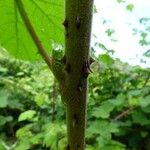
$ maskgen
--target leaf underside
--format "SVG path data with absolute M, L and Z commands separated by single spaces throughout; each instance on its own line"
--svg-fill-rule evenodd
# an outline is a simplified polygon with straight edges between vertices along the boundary
M 37 49 L 26 28 L 23 22 L 19 13 L 16 5 L 15 0 L 1 0 L 0 3 L 0 46 L 6 49 L 7 50 L 17 58 L 33 61 L 33 60 L 37 60 L 41 57 L 38 53 Z M 54 42 L 62 44 L 64 43 L 64 33 L 62 24 L 64 17 L 64 4 L 63 0 L 56 0 L 58 1 L 52 0 L 23 0 L 24 6 L 35 29 L 45 48 L 48 52 L 51 52 L 52 47 L 52 43 Z

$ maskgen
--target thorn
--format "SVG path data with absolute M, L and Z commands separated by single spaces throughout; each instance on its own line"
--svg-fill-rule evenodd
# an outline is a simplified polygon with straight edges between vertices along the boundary
M 65 35 L 67 38 L 69 35 L 69 33 L 67 31 Z
M 76 19 L 76 28 L 79 29 L 81 25 L 81 20 L 80 16 L 77 16 Z
M 63 23 L 62 23 L 66 30 L 66 34 L 65 34 L 67 38 L 69 36 L 68 29 L 67 31 L 68 27 L 69 24 L 67 19 L 65 19 Z
M 81 93 L 82 91 L 83 90 L 81 86 L 78 87 L 78 88 Z
M 80 81 L 77 87 L 78 91 L 81 92 L 82 92 L 83 88 L 83 86 L 81 82 L 82 81 Z
M 67 73 L 70 73 L 71 72 L 71 68 L 70 64 L 66 64 L 65 69 Z
M 78 123 L 78 118 L 77 114 L 74 114 L 73 117 L 73 123 L 72 121 L 73 125 L 72 123 L 73 129 Z
M 77 86 L 77 90 L 80 92 L 82 92 L 85 88 L 84 79 L 81 79 L 78 84 Z
M 90 59 L 90 65 L 95 62 L 95 61 L 91 56 Z
M 89 60 L 87 61 L 85 61 L 84 65 L 83 63 L 82 73 L 84 78 L 87 78 L 88 76 L 92 71 L 90 67 L 90 63 Z
M 89 59 L 89 64 L 88 68 L 90 73 L 92 73 L 91 66 L 91 64 L 95 62 L 95 61 L 91 56 Z
M 65 150 L 70 150 L 70 146 L 68 144 L 65 148 Z
M 66 30 L 68 27 L 68 20 L 66 18 L 63 23 L 62 23 Z
M 92 71 L 90 65 L 88 67 L 89 74 L 93 72 Z

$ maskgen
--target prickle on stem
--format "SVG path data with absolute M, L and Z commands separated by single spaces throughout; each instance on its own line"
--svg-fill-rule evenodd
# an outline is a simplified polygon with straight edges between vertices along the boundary
M 63 23 L 62 23 L 66 30 L 68 27 L 68 20 L 66 18 Z
M 81 20 L 80 16 L 77 16 L 76 19 L 76 28 L 79 29 L 81 25 Z
M 68 74 L 71 72 L 71 65 L 67 63 L 65 66 L 65 69 Z
M 89 58 L 87 61 L 85 61 L 84 65 L 83 63 L 82 73 L 84 78 L 87 78 L 88 76 L 92 71 L 90 67 L 90 66 L 92 62 L 92 59 L 91 62 Z

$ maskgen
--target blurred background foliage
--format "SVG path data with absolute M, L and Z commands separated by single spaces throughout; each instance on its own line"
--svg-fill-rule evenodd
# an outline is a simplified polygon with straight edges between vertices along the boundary
M 96 61 L 92 66 L 93 73 L 89 76 L 89 91 L 87 120 L 86 141 L 86 150 L 150 150 L 150 74 L 150 70 L 141 68 L 140 66 L 131 66 L 126 63 L 122 63 L 119 59 L 112 58 L 112 51 L 106 50 L 105 53 L 98 56 L 94 56 Z M 65 107 L 65 105 L 61 102 L 61 98 L 59 94 L 59 88 L 57 82 L 52 75 L 45 64 L 41 62 L 30 63 L 30 62 L 18 60 L 8 55 L 6 51 L 1 49 L 0 54 L 0 150 L 63 150 L 66 143 Z M 103 44 L 99 44 L 100 48 Z

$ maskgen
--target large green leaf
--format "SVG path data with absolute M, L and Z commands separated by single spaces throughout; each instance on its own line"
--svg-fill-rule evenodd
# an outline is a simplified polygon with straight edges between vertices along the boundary
M 37 51 L 36 47 L 27 31 L 18 11 L 15 1 L 16 0 L 1 0 L 0 3 L 0 45 L 5 48 L 12 54 L 18 58 L 30 60 L 36 60 L 40 57 Z M 65 42 L 64 41 L 63 34 L 63 28 L 62 24 L 64 17 L 64 1 L 62 0 L 56 0 L 58 1 L 52 0 L 22 0 L 22 1 L 32 23 L 45 48 L 46 48 L 48 52 L 50 52 L 52 48 L 52 42 L 61 43 Z

